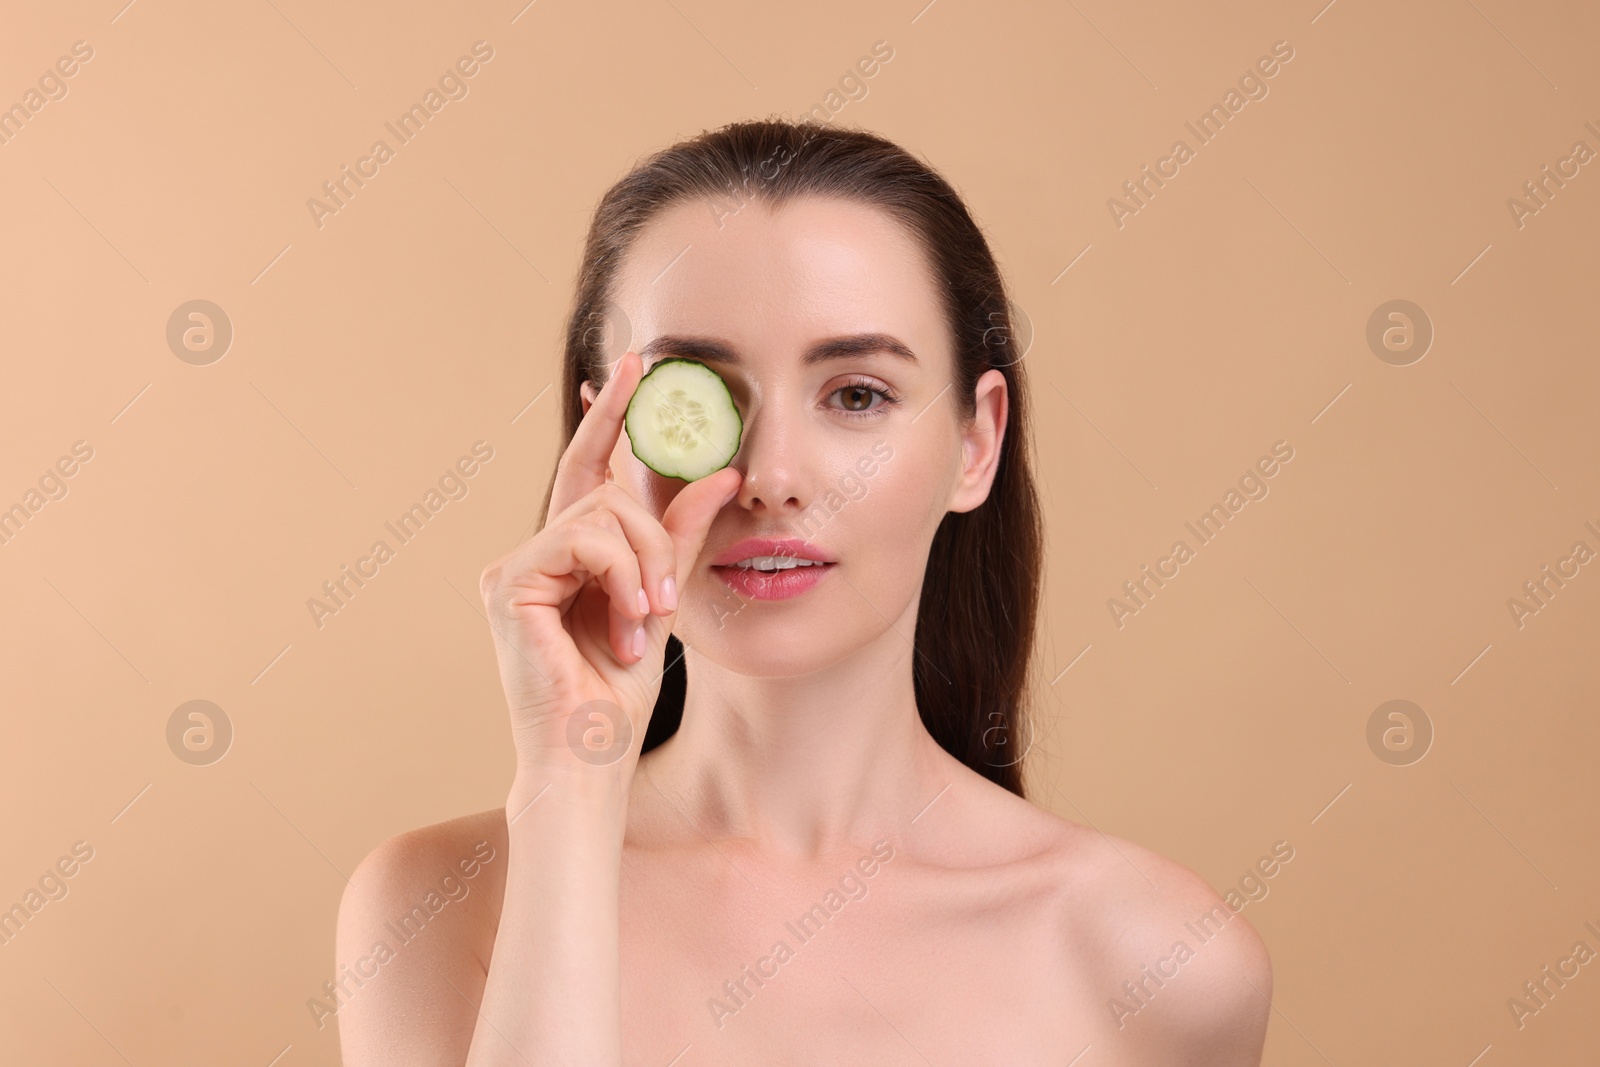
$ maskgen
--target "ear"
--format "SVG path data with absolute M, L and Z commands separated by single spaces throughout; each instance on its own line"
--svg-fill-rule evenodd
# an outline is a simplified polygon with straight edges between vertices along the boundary
M 948 511 L 967 512 L 978 507 L 987 499 L 999 462 L 1008 419 L 1008 390 L 1006 378 L 1000 370 L 991 368 L 978 379 L 975 388 L 975 412 L 971 424 L 962 430 L 961 464 Z

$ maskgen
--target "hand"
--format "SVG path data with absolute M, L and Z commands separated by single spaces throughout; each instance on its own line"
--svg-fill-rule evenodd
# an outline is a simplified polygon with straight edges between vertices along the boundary
M 511 717 L 519 769 L 543 773 L 612 766 L 630 780 L 661 683 L 665 643 L 676 615 L 677 597 L 692 573 L 712 522 L 743 482 L 739 472 L 729 466 L 682 487 L 659 520 L 607 476 L 609 461 L 620 435 L 627 406 L 642 375 L 642 360 L 629 350 L 586 413 L 558 464 L 547 523 L 538 534 L 485 569 L 480 582 Z

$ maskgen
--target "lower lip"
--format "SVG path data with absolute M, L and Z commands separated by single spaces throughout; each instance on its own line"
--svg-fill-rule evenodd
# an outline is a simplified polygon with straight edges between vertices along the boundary
M 836 564 L 828 563 L 818 566 L 800 566 L 767 574 L 752 568 L 747 569 L 734 566 L 717 566 L 712 569 L 734 591 L 748 598 L 758 600 L 779 600 L 795 597 L 813 588 Z

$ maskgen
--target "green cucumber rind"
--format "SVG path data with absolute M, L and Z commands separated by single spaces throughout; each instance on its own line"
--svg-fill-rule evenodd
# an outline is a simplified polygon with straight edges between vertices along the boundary
M 742 443 L 743 422 L 742 415 L 725 380 L 717 372 L 702 361 L 680 357 L 667 357 L 657 362 L 641 379 L 630 400 L 623 419 L 623 429 L 629 440 L 631 451 L 647 468 L 660 475 L 687 481 L 697 480 L 729 465 Z M 642 404 L 646 402 L 638 399 L 646 381 L 661 368 L 673 363 L 688 364 L 711 375 L 722 388 L 736 424 L 736 429 L 733 435 L 733 447 L 727 459 L 718 466 L 701 472 L 692 478 L 687 476 L 691 471 L 663 469 L 640 452 L 640 444 L 634 437 L 629 428 L 636 402 Z

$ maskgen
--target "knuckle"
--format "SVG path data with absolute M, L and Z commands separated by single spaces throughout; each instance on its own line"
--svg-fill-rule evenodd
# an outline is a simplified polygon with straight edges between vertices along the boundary
M 624 489 L 612 482 L 607 482 L 595 491 L 597 506 L 613 513 L 625 512 L 631 510 L 634 506 L 633 500 Z
M 622 534 L 622 527 L 620 521 L 612 511 L 602 506 L 590 513 L 591 523 L 600 529 L 613 534 Z
M 613 560 L 613 572 L 624 585 L 630 580 L 637 585 L 640 572 L 640 566 L 638 556 L 625 544 L 621 544 L 617 547 Z
M 563 524 L 563 529 L 568 535 L 579 534 L 586 530 L 599 528 L 601 522 L 594 509 L 584 509 L 568 516 Z
M 516 614 L 516 591 L 513 585 L 505 581 L 503 569 L 498 563 L 485 570 L 480 580 L 480 595 L 487 613 L 490 617 L 510 618 Z
M 485 607 L 490 616 L 505 619 L 515 618 L 517 612 L 516 598 L 512 589 L 506 588 L 499 588 L 494 590 L 485 598 Z
M 487 602 L 500 586 L 503 572 L 503 565 L 499 560 L 484 568 L 480 575 L 479 587 L 480 597 Z

